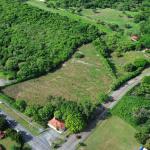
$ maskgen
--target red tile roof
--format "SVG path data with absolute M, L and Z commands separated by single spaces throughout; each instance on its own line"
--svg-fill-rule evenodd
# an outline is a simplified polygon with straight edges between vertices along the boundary
M 54 118 L 49 121 L 48 124 L 49 125 L 50 125 L 59 130 L 64 130 L 65 128 L 65 123 L 64 122 L 59 120 L 54 117 Z
M 131 36 L 131 40 L 136 41 L 140 38 L 136 35 L 132 35 L 134 36 Z

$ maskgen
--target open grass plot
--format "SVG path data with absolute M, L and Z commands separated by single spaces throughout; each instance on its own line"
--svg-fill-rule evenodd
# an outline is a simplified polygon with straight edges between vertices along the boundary
M 129 63 L 133 63 L 136 59 L 144 58 L 148 60 L 150 60 L 150 55 L 147 53 L 145 53 L 141 51 L 130 51 L 122 54 L 124 55 L 121 57 L 117 57 L 115 52 L 114 54 L 113 52 L 112 57 L 112 61 L 114 64 L 116 68 L 116 73 L 117 71 L 118 77 L 119 77 L 129 74 L 128 72 L 124 71 L 124 65 Z
M 102 122 L 102 124 L 99 124 L 95 129 L 93 132 L 87 139 L 84 143 L 85 143 L 85 146 L 78 148 L 81 150 L 81 149 L 84 150 L 129 150 L 127 149 L 133 150 L 137 150 L 139 147 L 139 145 L 134 137 L 135 129 L 131 126 L 119 118 L 114 116 L 113 116 L 108 119 Z
M 0 144 L 2 144 L 6 149 L 7 150 L 11 150 L 11 149 L 14 145 L 17 146 L 19 145 L 14 141 L 13 141 L 9 138 L 5 138 L 0 140 Z
M 102 21 L 106 23 L 118 24 L 119 26 L 124 28 L 125 26 L 125 24 L 130 24 L 132 27 L 137 28 L 138 28 L 138 24 L 135 24 L 133 20 L 133 18 L 126 16 L 128 15 L 133 16 L 137 13 L 132 12 L 128 12 L 124 13 L 121 11 L 109 8 L 105 8 L 107 9 L 97 9 L 94 11 L 91 9 L 82 9 L 84 10 L 80 13 L 84 16 L 86 16 L 86 17 L 96 21 L 101 21 L 102 23 Z
M 90 99 L 95 100 L 97 99 L 99 94 L 104 92 L 108 92 L 112 83 L 113 79 L 105 66 L 102 62 L 101 57 L 100 57 L 92 44 L 88 44 L 83 46 L 75 53 L 81 53 L 84 55 L 84 58 L 75 58 L 75 54 L 70 60 L 63 64 L 61 68 L 54 72 L 41 77 L 24 82 L 13 85 L 8 87 L 3 90 L 6 94 L 16 99 L 23 99 L 27 100 L 30 104 L 35 104 L 40 103 L 38 104 L 43 104 L 47 101 L 47 97 L 51 95 L 56 96 L 61 96 L 69 100 L 76 100 L 80 101 L 84 99 Z

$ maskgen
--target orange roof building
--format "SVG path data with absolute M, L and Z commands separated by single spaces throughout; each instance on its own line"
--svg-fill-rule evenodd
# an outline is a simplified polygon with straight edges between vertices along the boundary
M 65 123 L 64 122 L 59 120 L 54 117 L 55 118 L 51 119 L 48 123 L 48 126 L 52 128 L 58 132 L 61 133 L 65 130 Z
M 136 41 L 140 38 L 136 35 L 132 35 L 134 36 L 131 36 L 131 40 L 134 41 Z

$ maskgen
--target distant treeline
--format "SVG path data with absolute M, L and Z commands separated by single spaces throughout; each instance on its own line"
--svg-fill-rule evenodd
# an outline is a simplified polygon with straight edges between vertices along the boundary
M 13 78 L 17 78 L 23 80 L 35 77 L 50 71 L 55 68 L 62 62 L 66 60 L 75 50 L 79 46 L 84 43 L 89 42 L 98 37 L 100 34 L 97 29 L 93 26 L 68 19 L 67 17 L 60 16 L 59 14 L 55 14 L 48 12 L 32 7 L 28 6 L 27 4 L 23 3 L 18 0 L 1 0 L 0 3 L 0 68 L 8 71 L 13 72 Z
M 149 1 L 147 0 L 56 0 L 55 6 L 58 7 L 65 7 L 63 8 L 72 7 L 76 7 L 93 8 L 97 8 L 95 7 L 102 8 L 117 8 L 121 10 L 134 10 L 140 7 L 144 7 L 142 6 Z M 53 1 L 54 0 L 46 0 L 49 2 Z M 51 3 L 54 4 L 53 2 Z

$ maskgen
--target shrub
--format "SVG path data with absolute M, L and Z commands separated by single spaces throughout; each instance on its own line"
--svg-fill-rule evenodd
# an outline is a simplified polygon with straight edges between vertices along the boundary
M 103 93 L 99 95 L 100 104 L 101 103 L 102 103 L 108 100 L 109 96 L 106 94 Z
M 26 101 L 22 100 L 16 100 L 15 104 L 14 102 L 14 107 L 19 110 L 19 111 L 24 112 L 27 106 L 27 105 Z
M 135 134 L 135 138 L 138 139 L 136 140 L 142 144 L 145 144 L 149 136 L 148 134 L 142 131 L 138 132 Z
M 133 27 L 129 24 L 125 24 L 125 27 L 129 29 Z
M 146 76 L 142 79 L 142 83 L 149 84 L 150 86 L 150 76 Z
M 150 150 L 150 138 L 146 141 L 145 148 L 147 148 L 149 150 Z
M 4 116 L 0 116 L 0 130 L 3 131 L 7 129 L 8 128 L 8 124 Z
M 132 72 L 136 70 L 137 69 L 136 66 L 131 63 L 129 63 L 124 66 L 124 70 L 128 72 Z
M 140 67 L 145 68 L 149 63 L 146 59 L 140 58 L 142 59 L 137 59 L 134 61 L 134 65 L 138 68 Z
M 81 131 L 85 128 L 86 124 L 82 116 L 78 113 L 78 114 L 73 113 L 68 115 L 66 120 L 65 121 L 66 127 L 70 129 L 69 130 L 73 133 L 76 133 Z
M 76 54 L 75 52 L 75 58 L 84 58 L 86 56 L 82 53 L 77 52 Z
M 54 117 L 60 120 L 64 117 L 63 116 L 61 112 L 62 111 L 57 110 L 59 111 L 55 111 L 54 113 Z

